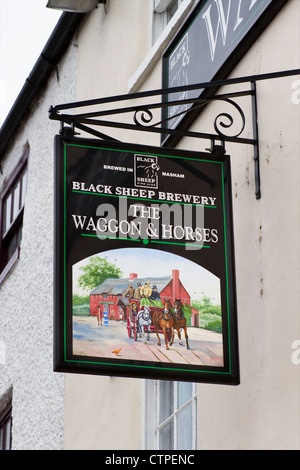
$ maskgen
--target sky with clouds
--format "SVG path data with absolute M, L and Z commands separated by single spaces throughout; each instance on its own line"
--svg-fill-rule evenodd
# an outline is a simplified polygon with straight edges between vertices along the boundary
M 2 125 L 14 102 L 17 97 L 54 28 L 61 14 L 59 10 L 53 10 L 46 8 L 47 0 L 0 0 L 0 126 Z

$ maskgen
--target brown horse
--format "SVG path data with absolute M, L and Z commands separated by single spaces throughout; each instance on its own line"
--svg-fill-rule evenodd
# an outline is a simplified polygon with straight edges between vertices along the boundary
M 180 330 L 183 329 L 185 334 L 186 341 L 186 345 L 187 349 L 190 349 L 188 341 L 186 318 L 184 317 L 182 301 L 181 303 L 180 299 L 176 299 L 174 302 L 174 329 L 176 329 L 178 334 L 179 340 L 179 344 L 181 345 L 183 344 L 181 338 Z
M 174 341 L 174 323 L 172 309 L 172 305 L 170 301 L 166 299 L 164 303 L 164 310 L 155 310 L 153 313 L 153 324 L 155 328 L 159 347 L 161 343 L 159 335 L 159 330 L 162 330 L 164 335 L 167 350 L 169 349 L 169 345 L 172 345 Z M 169 344 L 168 342 L 167 331 L 169 330 L 171 331 L 171 340 Z

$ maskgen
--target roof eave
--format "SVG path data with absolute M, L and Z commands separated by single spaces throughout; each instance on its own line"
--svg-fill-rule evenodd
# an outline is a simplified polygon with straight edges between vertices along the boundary
M 63 12 L 33 68 L 24 85 L 16 99 L 0 130 L 0 164 L 12 139 L 19 128 L 21 122 L 27 114 L 33 101 L 45 87 L 52 72 L 65 52 L 76 30 L 86 15 L 81 13 L 69 13 Z

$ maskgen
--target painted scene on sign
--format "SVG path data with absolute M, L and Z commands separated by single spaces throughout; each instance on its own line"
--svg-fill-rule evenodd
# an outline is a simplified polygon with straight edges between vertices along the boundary
M 146 248 L 122 248 L 102 252 L 82 260 L 73 266 L 73 292 L 72 317 L 73 321 L 72 338 L 73 354 L 77 356 L 124 359 L 129 360 L 218 367 L 224 367 L 220 279 L 199 265 L 180 256 L 168 252 Z

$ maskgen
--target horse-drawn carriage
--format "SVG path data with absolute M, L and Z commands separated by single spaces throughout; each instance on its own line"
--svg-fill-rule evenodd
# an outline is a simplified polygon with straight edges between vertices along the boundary
M 156 333 L 158 340 L 158 345 L 161 345 L 159 334 L 160 333 L 164 335 L 167 350 L 174 343 L 174 330 L 177 330 L 178 336 L 181 344 L 180 330 L 183 328 L 185 332 L 186 342 L 187 348 L 189 348 L 186 326 L 186 320 L 183 313 L 182 305 L 179 299 L 174 301 L 174 308 L 169 300 L 164 300 L 164 306 L 160 300 L 160 303 L 146 299 L 137 300 L 133 299 L 130 302 L 129 314 L 127 318 L 127 329 L 129 338 L 133 338 L 136 342 L 138 338 L 147 335 L 146 340 L 150 341 L 150 333 Z

